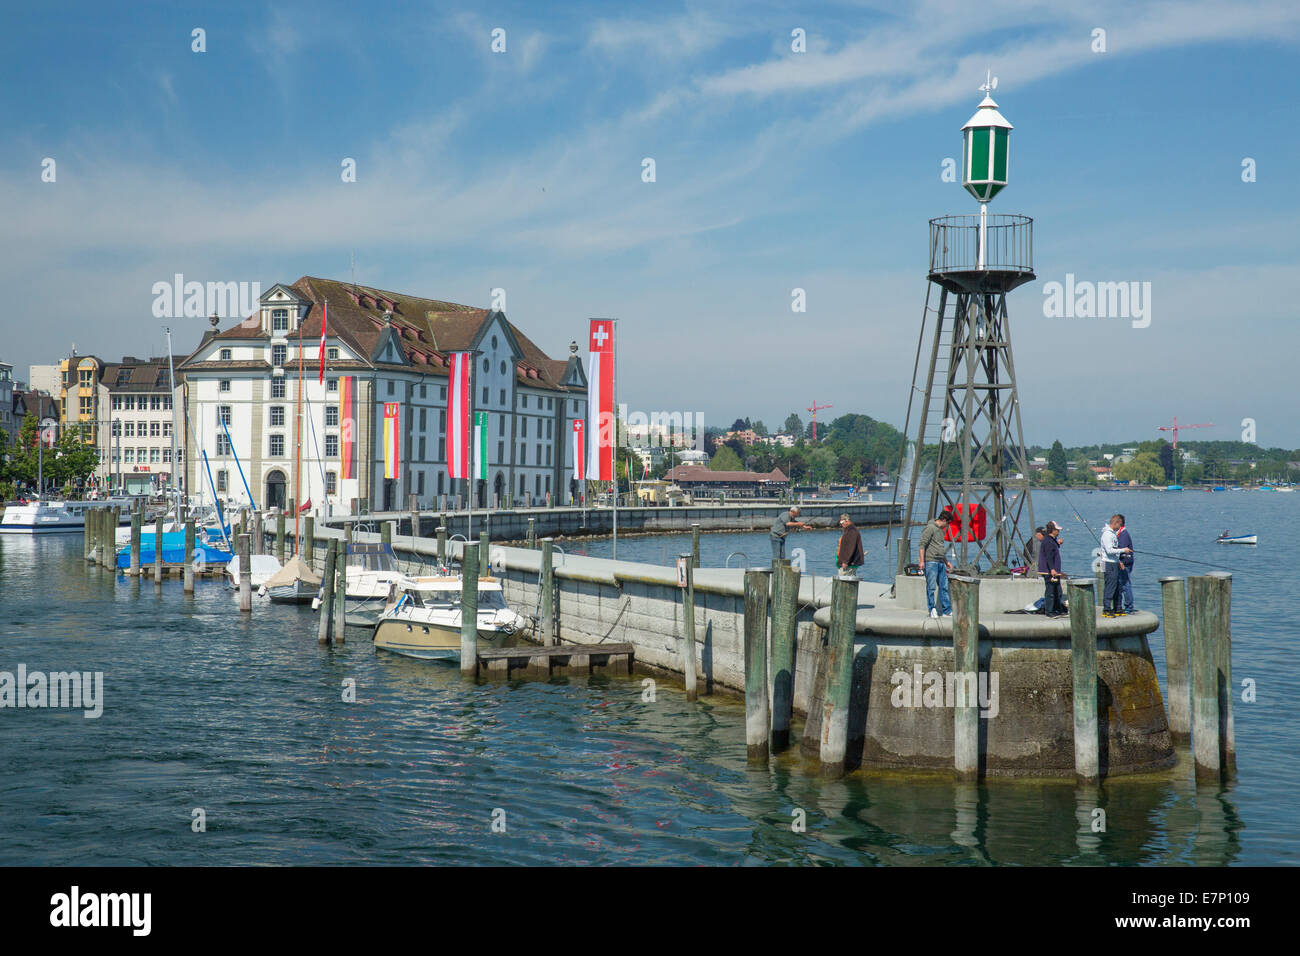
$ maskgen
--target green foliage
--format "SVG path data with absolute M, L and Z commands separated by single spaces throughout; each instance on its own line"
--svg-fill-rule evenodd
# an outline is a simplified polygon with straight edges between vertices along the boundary
M 715 471 L 739 471 L 744 470 L 743 462 L 729 444 L 718 445 L 717 451 L 709 462 L 709 469 Z
M 1130 461 L 1115 466 L 1113 470 L 1116 478 L 1138 484 L 1162 484 L 1166 481 L 1164 470 L 1159 461 L 1156 453 L 1151 451 L 1141 452 Z
M 792 435 L 799 438 L 804 432 L 804 426 L 802 420 L 799 415 L 795 413 L 791 413 L 785 420 L 782 427 L 782 433 Z
M 1053 444 L 1047 456 L 1047 468 L 1060 480 L 1065 480 L 1068 475 L 1068 460 L 1062 443 L 1057 439 Z

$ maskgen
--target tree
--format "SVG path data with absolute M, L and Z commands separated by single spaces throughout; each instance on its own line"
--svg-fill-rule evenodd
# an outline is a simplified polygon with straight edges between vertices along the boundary
M 1166 482 L 1172 482 L 1175 476 L 1174 471 L 1174 455 L 1172 446 L 1162 441 L 1158 453 L 1158 460 L 1164 471 Z
M 715 471 L 743 471 L 743 462 L 729 444 L 718 445 L 717 450 L 708 465 L 709 469 Z
M 1161 484 L 1164 480 L 1164 471 L 1155 452 L 1141 452 L 1130 461 L 1114 467 L 1115 478 L 1138 484 Z
M 1086 456 L 1078 459 L 1075 464 L 1075 470 L 1071 480 L 1076 483 L 1086 486 L 1091 486 L 1096 484 L 1096 478 L 1089 460 Z
M 1066 481 L 1068 474 L 1068 460 L 1063 446 L 1059 439 L 1053 443 L 1047 457 L 1047 467 L 1061 481 Z
M 795 413 L 791 413 L 785 420 L 782 427 L 782 433 L 791 435 L 797 438 L 803 434 L 804 430 L 803 422 L 799 415 Z
M 817 483 L 827 483 L 834 479 L 838 458 L 834 451 L 826 447 L 820 447 L 809 454 L 809 467 L 810 477 Z
M 767 437 L 769 433 L 767 428 L 761 420 L 757 420 L 752 423 L 751 427 L 755 434 L 760 437 Z

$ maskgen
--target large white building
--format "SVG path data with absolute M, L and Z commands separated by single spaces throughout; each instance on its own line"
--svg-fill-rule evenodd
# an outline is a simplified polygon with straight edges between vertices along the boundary
M 219 497 L 239 507 L 253 501 L 258 508 L 290 507 L 296 482 L 300 500 L 317 513 L 404 509 L 411 494 L 429 508 L 439 495 L 465 494 L 464 482 L 452 482 L 447 474 L 446 421 L 449 352 L 475 351 L 472 409 L 487 413 L 488 479 L 475 482 L 476 506 L 521 499 L 570 501 L 573 475 L 572 421 L 586 418 L 586 380 L 574 345 L 567 360 L 550 359 L 501 313 L 306 276 L 291 285 L 276 284 L 261 297 L 259 311 L 231 328 L 207 332 L 198 348 L 178 366 L 184 374 L 187 418 L 186 487 L 210 497 L 208 471 Z M 386 406 L 397 412 L 399 456 L 396 478 L 385 478 L 384 426 Z M 325 383 L 319 381 L 319 342 L 327 306 Z M 297 428 L 300 340 L 302 361 L 302 427 Z

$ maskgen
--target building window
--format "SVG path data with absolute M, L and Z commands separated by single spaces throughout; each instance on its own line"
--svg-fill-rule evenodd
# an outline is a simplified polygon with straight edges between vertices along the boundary
M 287 346 L 283 345 L 273 345 L 271 348 L 271 364 L 276 367 L 280 367 L 284 366 L 287 356 Z
M 325 425 L 328 427 L 337 427 L 339 418 L 339 408 L 335 405 L 328 405 L 325 409 Z
M 224 433 L 216 435 L 216 456 L 227 456 L 231 454 L 231 447 L 229 441 Z
M 521 406 L 523 408 L 527 408 L 527 394 L 520 394 Z
M 326 380 L 326 389 L 328 393 L 333 393 L 337 392 L 338 385 L 338 381 L 337 377 L 328 377 Z
M 135 397 L 131 395 L 123 396 L 122 406 L 124 410 L 135 410 Z
M 395 384 L 393 380 L 387 380 L 387 394 L 391 396 L 394 392 Z
M 269 444 L 268 457 L 283 457 L 284 453 L 284 436 L 280 434 L 274 434 L 269 436 Z
M 503 360 L 500 364 L 500 373 L 504 376 L 507 372 L 507 363 Z M 503 393 L 504 396 L 504 390 Z
M 337 347 L 329 347 L 327 350 L 327 356 L 328 360 L 337 360 L 339 357 L 339 351 Z
M 162 395 L 150 395 L 150 410 L 157 411 L 162 409 Z
M 426 438 L 422 436 L 419 439 L 419 452 L 417 460 L 422 461 L 426 460 Z
M 219 354 L 219 361 L 230 361 L 232 357 L 232 350 L 229 348 L 221 348 Z
M 120 437 L 122 432 L 122 422 L 119 420 L 113 420 L 111 428 L 111 435 L 114 437 Z
M 171 451 L 170 447 L 162 448 L 162 459 L 164 463 L 171 463 Z
M 519 484 L 519 493 L 522 498 L 526 493 L 526 479 L 524 475 L 520 475 Z
M 161 423 L 157 421 L 151 421 L 149 424 L 149 433 L 150 437 L 161 437 Z
M 541 493 L 541 479 L 540 475 L 535 476 L 535 484 L 534 497 L 540 497 Z
M 483 360 L 483 372 L 486 374 L 490 372 L 490 360 L 486 356 Z
M 418 473 L 418 481 L 417 494 L 423 496 L 425 489 L 425 473 L 422 471 Z
M 549 467 L 552 463 L 552 447 L 548 445 L 546 449 L 546 463 Z
M 489 402 L 489 390 L 486 386 L 482 390 L 482 402 L 485 407 Z
M 546 419 L 547 426 L 546 431 L 548 440 L 553 438 L 553 419 Z
M 325 456 L 329 458 L 337 457 L 338 453 L 338 435 L 328 434 L 325 436 L 324 451 Z
M 520 445 L 519 462 L 520 465 L 527 465 L 526 445 L 522 444 Z
M 504 442 L 499 441 L 497 445 L 497 464 L 504 464 Z
M 284 406 L 277 405 L 273 405 L 269 407 L 269 424 L 273 427 L 283 427 L 284 423 Z
M 327 471 L 325 488 L 327 494 L 337 494 L 337 477 L 335 472 L 331 471 Z
M 216 485 L 217 491 L 223 493 L 227 491 L 227 470 L 218 470 L 216 473 Z
M 288 313 L 287 309 L 274 309 L 272 312 L 272 331 L 287 331 L 289 327 Z
M 504 407 L 506 404 L 506 393 L 505 389 L 501 389 L 500 392 L 499 403 Z
M 170 437 L 172 433 L 171 430 L 172 426 L 172 422 L 162 422 L 162 437 Z
M 122 396 L 114 395 L 111 399 L 111 408 L 114 410 L 121 410 Z
M 438 448 L 438 460 L 445 460 L 445 438 L 441 437 L 440 436 Z
M 150 464 L 156 464 L 161 462 L 161 450 L 156 447 L 150 448 Z
M 220 405 L 218 408 L 218 425 L 229 425 L 231 418 L 231 406 L 227 405 Z
M 225 393 L 231 392 L 231 381 L 228 379 L 219 380 L 219 391 Z
M 122 448 L 123 462 L 129 464 L 134 463 L 134 448 L 130 447 Z
M 446 400 L 446 386 L 441 386 L 440 389 L 440 400 Z
M 521 437 L 527 437 L 528 431 L 528 418 L 521 418 Z
M 272 378 L 271 383 L 271 397 L 274 399 L 282 399 L 286 397 L 286 387 L 284 378 Z
M 135 437 L 135 423 L 132 421 L 125 421 L 123 424 L 123 433 L 125 437 Z
M 173 406 L 173 398 L 170 393 L 163 396 L 163 410 L 172 410 Z
M 551 490 L 551 477 L 548 475 L 545 480 L 545 491 L 549 494 Z
M 419 388 L 419 394 L 421 398 L 427 398 L 427 385 L 421 384 Z
M 89 397 L 81 397 L 79 404 L 79 408 L 81 416 L 88 416 L 93 414 L 93 399 Z
M 440 411 L 439 428 L 441 432 L 445 432 L 446 428 L 446 410 L 444 409 Z
M 438 489 L 437 494 L 442 495 L 444 492 L 444 486 L 445 472 L 439 472 L 438 479 Z

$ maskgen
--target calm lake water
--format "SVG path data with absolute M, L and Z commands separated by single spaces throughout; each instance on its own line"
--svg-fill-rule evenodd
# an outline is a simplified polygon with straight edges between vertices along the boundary
M 977 786 L 915 775 L 822 782 L 789 753 L 762 771 L 745 767 L 742 704 L 720 696 L 688 706 L 679 688 L 660 682 L 654 702 L 643 702 L 640 678 L 470 684 L 451 668 L 375 652 L 364 631 L 352 630 L 342 648 L 320 648 L 311 611 L 259 603 L 245 616 L 221 583 L 202 581 L 188 599 L 177 582 L 138 584 L 83 565 L 80 536 L 0 539 L 0 670 L 104 672 L 103 716 L 88 721 L 80 711 L 0 709 L 0 864 L 556 864 L 1256 864 L 1300 862 L 1299 692 L 1293 677 L 1300 620 L 1292 574 L 1300 549 L 1288 527 L 1293 495 L 1270 493 L 1044 493 L 1034 496 L 1037 521 L 1055 518 L 1066 527 L 1064 553 L 1069 569 L 1087 574 L 1093 540 L 1069 504 L 1096 530 L 1113 511 L 1124 511 L 1139 551 L 1136 584 L 1138 606 L 1159 610 L 1158 576 L 1210 570 L 1145 553 L 1159 552 L 1233 567 L 1234 679 L 1254 678 L 1259 700 L 1235 706 L 1240 779 L 1230 787 L 1195 787 L 1189 765 L 1144 779 L 1116 779 L 1090 790 L 1062 784 L 993 781 Z M 702 563 L 769 559 L 766 534 L 702 537 Z M 660 563 L 689 548 L 689 536 L 620 540 L 618 557 Z M 886 580 L 892 568 L 881 530 L 867 529 L 865 578 Z M 831 571 L 835 533 L 799 535 L 814 573 Z M 1260 534 L 1259 547 L 1217 546 L 1212 540 L 1223 528 Z M 1097 805 L 1107 812 L 1107 832 L 1095 834 L 1087 824 Z M 607 555 L 609 542 L 573 542 L 570 550 Z M 1163 683 L 1163 645 L 1158 631 L 1151 645 Z M 207 832 L 191 831 L 194 809 L 206 814 Z M 356 681 L 356 703 L 343 702 L 344 680 Z M 791 830 L 803 815 L 807 832 Z

